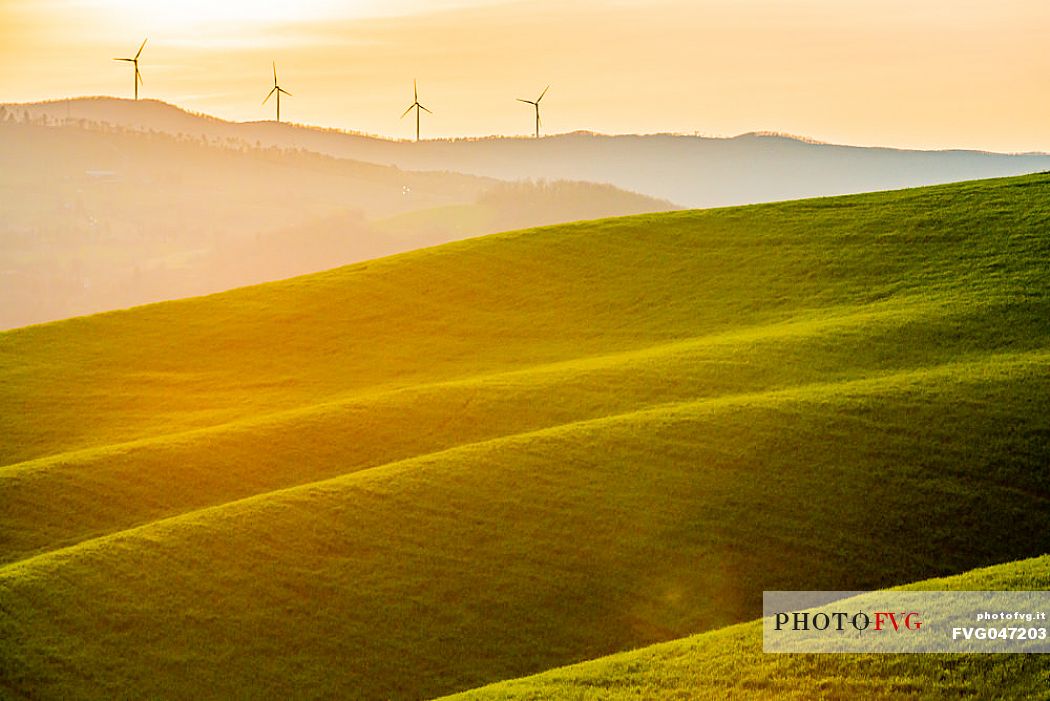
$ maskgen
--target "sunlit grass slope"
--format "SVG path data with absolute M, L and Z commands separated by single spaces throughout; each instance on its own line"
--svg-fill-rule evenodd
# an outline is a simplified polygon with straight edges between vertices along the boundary
M 762 627 L 756 621 L 540 674 L 533 677 L 505 682 L 455 696 L 460 701 L 506 700 L 667 699 L 724 699 L 728 698 L 781 700 L 838 699 L 1045 699 L 1050 689 L 1050 662 L 1037 655 L 767 655 L 762 653 Z M 1050 590 L 1050 556 L 973 571 L 948 578 L 929 580 L 903 588 L 941 591 L 956 590 Z
M 874 195 L 589 222 L 476 239 L 282 282 L 0 334 L 0 660 L 0 675 L 13 693 L 86 697 L 316 696 L 411 698 L 438 695 L 755 618 L 763 589 L 884 587 L 1050 551 L 1050 280 L 1050 175 Z

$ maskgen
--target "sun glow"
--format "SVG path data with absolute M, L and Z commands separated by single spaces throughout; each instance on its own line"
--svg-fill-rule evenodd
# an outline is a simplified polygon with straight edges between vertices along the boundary
M 368 13 L 376 3 L 369 0 L 348 3 L 331 0 L 221 0 L 182 0 L 176 4 L 164 1 L 142 2 L 135 0 L 97 0 L 89 4 L 109 13 L 127 23 L 141 25 L 147 24 L 170 31 L 210 27 L 217 24 L 228 25 L 248 25 L 311 20 L 335 16 L 353 17 L 359 13 Z
M 759 0 L 269 0 L 0 0 L 0 97 L 6 102 L 26 102 L 81 95 L 133 96 L 131 73 L 111 58 L 133 55 L 144 38 L 141 94 L 227 119 L 252 121 L 270 113 L 258 104 L 272 86 L 271 61 L 294 96 L 288 103 L 288 120 L 414 139 L 414 119 L 397 119 L 411 100 L 411 80 L 419 77 L 422 102 L 435 113 L 422 116 L 428 136 L 473 136 L 494 133 L 535 134 L 535 113 L 514 98 L 534 98 L 548 82 L 553 87 L 542 108 L 543 133 L 582 130 L 609 132 L 673 131 L 725 136 L 768 129 L 846 143 L 924 148 L 977 148 L 1000 151 L 1048 151 L 1050 95 L 1044 88 L 1050 65 L 1043 29 L 1050 23 L 1050 4 L 1043 0 L 1004 0 L 1000 3 L 897 0 L 800 0 L 788 4 Z

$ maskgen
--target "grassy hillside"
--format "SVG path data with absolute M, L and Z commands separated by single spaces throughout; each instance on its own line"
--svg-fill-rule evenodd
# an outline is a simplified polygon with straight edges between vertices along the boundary
M 1050 662 L 1037 655 L 763 655 L 761 623 L 756 621 L 544 673 L 535 677 L 505 682 L 453 697 L 462 701 L 528 699 L 557 700 L 666 698 L 713 699 L 737 698 L 782 700 L 823 698 L 842 699 L 933 699 L 956 698 L 1043 699 L 1050 688 Z M 1050 558 L 1046 556 L 928 581 L 902 588 L 940 591 L 957 590 L 1045 590 L 1050 588 Z
M 454 205 L 414 211 L 377 222 L 375 228 L 382 235 L 396 240 L 442 242 L 456 240 L 494 231 L 505 231 L 582 219 L 609 217 L 611 212 L 630 214 L 651 211 L 669 211 L 678 208 L 667 201 L 658 207 L 659 202 L 645 196 L 629 193 L 612 186 L 586 182 L 556 181 L 498 183 L 480 195 L 474 203 L 466 205 Z M 420 232 L 428 232 L 424 239 Z
M 416 698 L 447 693 L 755 618 L 763 589 L 880 588 L 1050 551 L 1050 281 L 1050 175 L 883 194 L 581 223 L 479 238 L 274 284 L 0 333 L 0 554 L 0 676 L 13 690 L 50 696 L 109 697 L 129 687 L 136 696 L 271 695 Z

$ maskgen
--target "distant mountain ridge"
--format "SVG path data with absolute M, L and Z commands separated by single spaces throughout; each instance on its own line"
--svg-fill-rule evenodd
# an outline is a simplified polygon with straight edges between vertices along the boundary
M 670 134 L 609 136 L 582 131 L 536 139 L 517 137 L 429 140 L 418 143 L 392 140 L 364 134 L 266 121 L 237 123 L 190 113 L 158 100 L 135 101 L 110 98 L 83 98 L 4 107 L 59 119 L 88 119 L 130 127 L 245 141 L 252 144 L 306 149 L 329 155 L 414 170 L 445 170 L 506 180 L 547 178 L 604 183 L 690 207 L 711 207 L 895 189 L 957 181 L 1024 174 L 1050 169 L 1050 154 L 1003 154 L 969 150 L 927 151 L 837 145 L 771 132 L 753 132 L 728 139 Z
M 27 120 L 20 112 L 0 122 L 0 295 L 0 329 L 274 280 L 477 235 L 564 222 L 673 209 L 674 204 L 600 184 L 559 182 L 513 183 L 449 172 L 410 171 L 302 150 L 272 146 L 258 148 L 238 138 L 187 134 L 177 124 L 208 125 L 212 123 L 159 103 L 142 103 L 158 127 L 149 129 L 40 115 Z

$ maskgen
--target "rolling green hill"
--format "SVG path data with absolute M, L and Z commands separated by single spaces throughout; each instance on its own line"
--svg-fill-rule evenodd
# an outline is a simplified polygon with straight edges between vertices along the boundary
M 1050 664 L 1033 655 L 763 655 L 761 624 L 756 621 L 624 653 L 527 678 L 500 683 L 453 697 L 460 700 L 511 699 L 558 700 L 665 698 L 713 699 L 738 698 L 787 700 L 828 699 L 935 699 L 953 698 L 1044 699 L 1050 686 Z M 1050 557 L 1045 557 L 997 566 L 943 579 L 930 580 L 902 588 L 940 591 L 961 590 L 1044 590 L 1050 588 Z
M 426 698 L 756 618 L 763 589 L 859 589 L 883 587 L 1046 553 L 1050 548 L 1050 335 L 1050 174 L 892 193 L 577 223 L 464 241 L 277 283 L 0 333 L 0 676 L 11 693 L 51 696 Z

